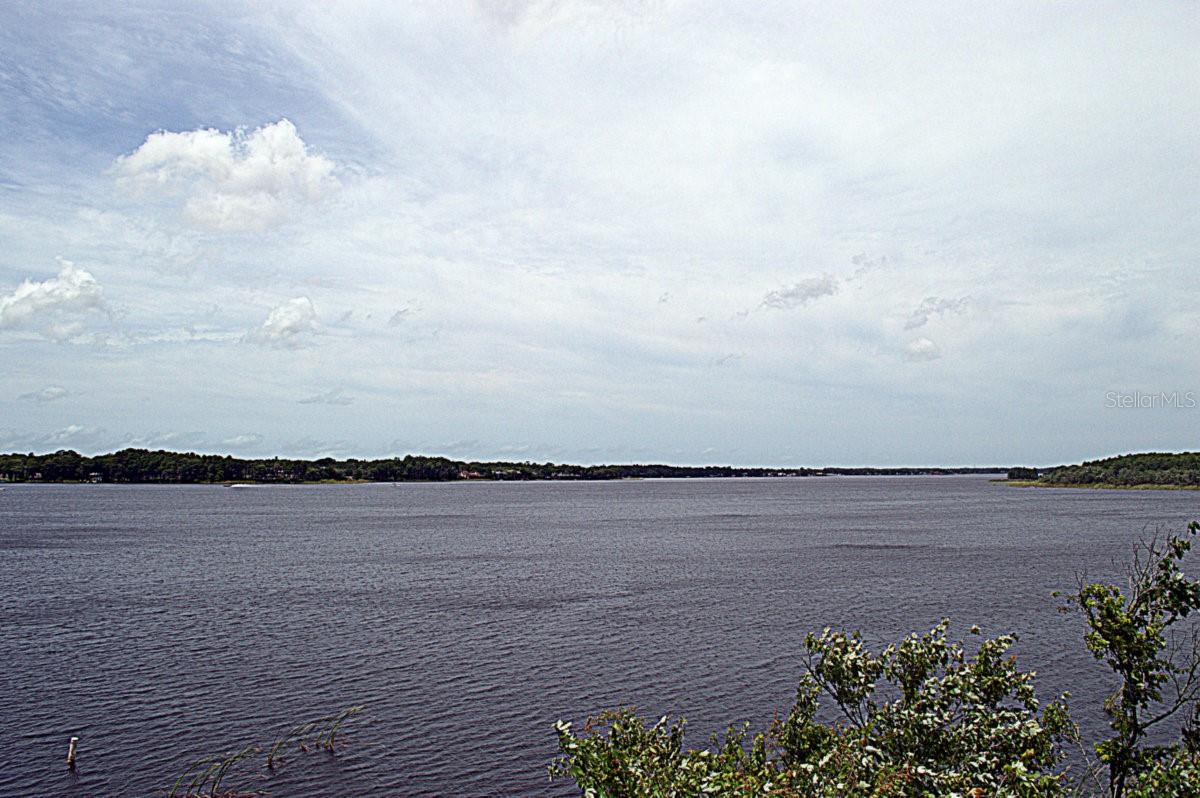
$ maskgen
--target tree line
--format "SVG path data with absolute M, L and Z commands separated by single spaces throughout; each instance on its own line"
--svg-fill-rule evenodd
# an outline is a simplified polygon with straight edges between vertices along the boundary
M 1200 452 L 1167 453 L 1151 452 L 1117 456 L 1050 468 L 1043 471 L 1031 468 L 1013 468 L 1008 473 L 1008 479 L 1033 480 L 1042 485 L 1096 485 L 1107 485 L 1123 487 L 1140 486 L 1171 486 L 1200 487 Z
M 392 482 L 411 481 L 447 481 L 469 479 L 510 480 L 559 479 L 595 480 L 630 478 L 768 476 L 800 476 L 816 473 L 809 469 L 738 468 L 725 466 L 613 465 L 586 466 L 550 463 L 457 461 L 442 457 L 411 456 L 377 459 L 243 459 L 230 456 L 135 449 L 126 449 L 112 453 L 90 457 L 68 450 L 39 455 L 33 453 L 0 455 L 0 480 L 22 482 L 210 483 L 235 482 L 281 483 L 336 481 Z
M 393 482 L 415 481 L 492 480 L 601 480 L 643 478 L 788 477 L 831 475 L 888 475 L 971 473 L 999 473 L 1003 469 L 893 468 L 773 468 L 721 466 L 676 466 L 659 464 L 579 465 L 553 463 L 460 461 L 443 457 L 411 455 L 378 459 L 245 459 L 228 456 L 130 448 L 91 457 L 67 449 L 48 454 L 0 454 L 0 480 L 14 482 L 214 483 L 234 482 L 285 483 L 336 481 Z

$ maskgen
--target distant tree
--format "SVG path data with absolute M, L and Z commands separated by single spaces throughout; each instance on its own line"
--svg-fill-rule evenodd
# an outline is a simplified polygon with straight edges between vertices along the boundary
M 1143 485 L 1163 485 L 1200 486 L 1200 453 L 1185 452 L 1181 453 L 1146 453 L 1125 455 L 1050 469 L 1042 474 L 1040 481 L 1051 484 L 1070 485 L 1083 485 L 1102 484 L 1122 486 Z

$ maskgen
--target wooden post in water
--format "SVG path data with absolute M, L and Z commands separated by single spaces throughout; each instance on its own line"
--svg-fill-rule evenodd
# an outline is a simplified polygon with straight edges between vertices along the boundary
M 67 764 L 69 769 L 74 770 L 76 766 L 76 753 L 78 737 L 73 736 L 70 739 L 67 757 Z

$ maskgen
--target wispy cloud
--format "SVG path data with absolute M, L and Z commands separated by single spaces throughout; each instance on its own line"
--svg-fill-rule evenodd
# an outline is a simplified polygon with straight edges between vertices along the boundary
M 915 362 L 935 360 L 941 357 L 941 352 L 938 346 L 931 340 L 924 337 L 920 337 L 907 343 L 905 347 L 905 358 Z
M 351 404 L 354 400 L 354 398 L 345 394 L 343 388 L 334 388 L 327 391 L 307 396 L 298 400 L 300 404 L 319 404 L 337 406 L 342 406 Z
M 108 443 L 111 439 L 105 428 L 78 424 L 71 424 L 54 430 L 41 433 L 24 430 L 0 429 L 0 451 L 51 451 L 59 449 L 70 448 L 82 451 L 94 451 Z
M 963 311 L 970 301 L 968 297 L 953 299 L 948 299 L 933 296 L 925 298 L 909 317 L 905 324 L 905 329 L 909 330 L 924 326 L 931 318 L 948 313 L 957 313 Z
M 307 436 L 299 439 L 285 441 L 281 446 L 282 450 L 296 456 L 315 458 L 328 457 L 344 457 L 355 449 L 348 441 L 341 439 L 326 440 Z
M 835 294 L 838 289 L 838 280 L 832 276 L 827 274 L 822 276 L 805 278 L 791 285 L 769 291 L 762 300 L 762 306 L 777 309 L 789 309 L 804 306 L 817 299 Z
M 1200 71 L 1200 18 L 1185 4 L 1106 3 L 1103 11 L 1023 2 L 957 16 L 934 4 L 905 9 L 870 1 L 852 25 L 820 5 L 688 3 L 266 4 L 245 15 L 152 0 L 153 13 L 81 3 L 68 16 L 38 4 L 0 4 L 0 39 L 12 77 L 0 86 L 0 285 L 0 386 L 13 398 L 54 382 L 72 389 L 64 401 L 11 400 L 1 424 L 47 440 L 64 424 L 116 430 L 104 444 L 174 435 L 171 446 L 221 448 L 240 435 L 262 435 L 257 452 L 378 451 L 378 418 L 402 415 L 411 441 L 461 440 L 467 458 L 521 441 L 557 457 L 852 461 L 1039 461 L 1189 440 L 1188 418 L 1142 418 L 1119 430 L 1091 414 L 1088 396 L 1116 384 L 1200 383 L 1200 369 L 1187 346 L 1200 287 L 1194 132 L 1200 97 L 1180 76 Z M 1039 405 L 999 405 L 1029 383 L 1043 387 Z M 897 425 L 893 410 L 917 397 L 926 411 Z M 937 435 L 949 413 L 962 435 Z M 56 253 L 81 265 L 55 269 Z M 331 412 L 352 395 L 354 412 Z
M 59 386 L 48 386 L 39 390 L 22 394 L 18 398 L 23 400 L 34 401 L 41 404 L 57 401 L 65 398 L 70 395 L 66 388 Z
M 875 271 L 889 267 L 889 258 L 885 255 L 878 256 L 873 258 L 864 253 L 859 253 L 851 257 L 851 263 L 856 267 L 851 276 L 847 278 L 847 282 L 858 280 Z

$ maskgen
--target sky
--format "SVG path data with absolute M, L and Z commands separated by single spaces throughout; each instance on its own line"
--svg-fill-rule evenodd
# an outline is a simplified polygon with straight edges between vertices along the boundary
M 1050 465 L 1130 451 L 1200 449 L 1200 6 L 1196 2 L 943 4 L 533 1 L 209 3 L 4 2 L 0 14 L 0 450 L 104 452 L 131 446 L 252 456 L 373 457 L 419 453 L 483 459 L 760 465 Z

